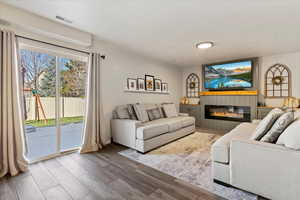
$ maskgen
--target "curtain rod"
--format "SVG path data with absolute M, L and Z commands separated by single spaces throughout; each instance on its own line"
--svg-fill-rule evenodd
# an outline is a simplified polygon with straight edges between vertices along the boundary
M 15 36 L 20 38 L 29 40 L 42 43 L 45 44 L 55 46 L 61 48 L 67 49 L 70 50 L 75 51 L 86 54 L 90 54 L 90 52 L 79 50 L 67 47 L 61 46 L 62 45 L 58 45 L 51 43 L 45 42 L 43 41 L 30 38 L 18 35 Z M 101 58 L 104 59 L 107 57 L 105 55 L 101 55 Z

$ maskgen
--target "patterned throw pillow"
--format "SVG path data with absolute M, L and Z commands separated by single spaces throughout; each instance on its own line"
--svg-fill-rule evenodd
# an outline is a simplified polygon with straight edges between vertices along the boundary
M 128 106 L 126 105 L 120 105 L 119 107 L 118 105 L 115 111 L 116 111 L 117 118 L 120 119 L 130 119 L 130 115 L 128 111 Z
M 259 124 L 256 128 L 254 132 L 251 137 L 252 140 L 257 140 L 259 141 L 271 128 L 277 119 L 284 113 L 281 109 L 276 108 L 269 112 L 269 113 Z
M 144 104 L 134 104 L 133 107 L 136 114 L 138 120 L 142 122 L 146 122 L 149 121 L 149 118 Z
M 133 104 L 128 104 L 127 107 L 130 118 L 130 119 L 135 120 L 137 120 L 137 117 L 135 111 L 133 107 Z
M 160 108 L 155 108 L 147 110 L 147 113 L 150 121 L 156 120 L 162 118 L 161 113 L 159 109 Z
M 294 121 L 294 113 L 292 112 L 288 112 L 279 117 L 279 118 L 274 124 L 272 127 L 264 136 L 260 141 L 265 142 L 271 143 L 275 143 L 284 130 Z

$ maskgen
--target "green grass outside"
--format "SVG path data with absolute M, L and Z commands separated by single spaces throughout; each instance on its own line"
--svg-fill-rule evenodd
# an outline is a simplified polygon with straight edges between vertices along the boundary
M 46 122 L 43 120 L 29 120 L 25 121 L 25 125 L 30 125 L 36 127 L 40 127 L 55 126 L 56 124 L 56 120 L 54 119 L 47 119 L 47 122 Z M 60 119 L 60 124 L 62 125 L 71 123 L 75 123 L 82 122 L 83 120 L 83 116 L 79 116 L 75 117 L 65 117 Z

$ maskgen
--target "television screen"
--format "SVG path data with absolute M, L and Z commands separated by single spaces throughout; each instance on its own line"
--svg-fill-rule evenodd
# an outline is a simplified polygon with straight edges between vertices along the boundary
M 244 60 L 246 61 L 232 62 L 221 64 L 204 65 L 204 86 L 206 89 L 221 90 L 239 88 L 251 88 L 252 86 L 252 60 Z

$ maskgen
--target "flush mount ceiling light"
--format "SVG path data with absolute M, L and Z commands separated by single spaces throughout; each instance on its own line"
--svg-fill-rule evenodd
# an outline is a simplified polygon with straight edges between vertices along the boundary
M 210 48 L 214 46 L 214 43 L 212 42 L 201 42 L 196 44 L 196 48 L 201 49 L 205 49 Z

